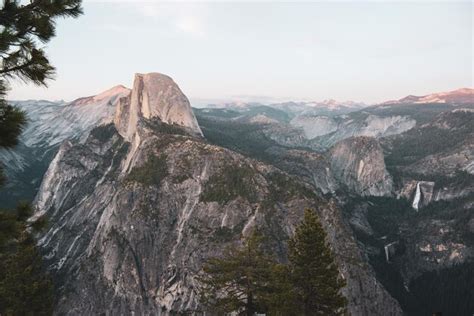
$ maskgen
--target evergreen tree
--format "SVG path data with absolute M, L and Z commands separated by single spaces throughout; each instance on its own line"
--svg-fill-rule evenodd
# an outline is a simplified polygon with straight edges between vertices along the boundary
M 296 229 L 295 235 L 289 240 L 289 269 L 291 282 L 295 293 L 295 301 L 297 305 L 301 307 L 301 315 L 345 315 L 346 299 L 341 295 L 340 291 L 345 285 L 345 281 L 340 278 L 338 269 L 331 251 L 326 240 L 326 234 L 314 211 L 310 210 L 305 210 L 304 219 Z
M 202 285 L 201 294 L 202 302 L 214 312 L 219 313 L 227 313 L 236 312 L 240 315 L 253 315 L 257 312 L 265 312 L 267 309 L 265 302 L 268 301 L 268 294 L 271 288 L 272 268 L 275 264 L 271 257 L 265 254 L 262 248 L 262 235 L 257 232 L 253 232 L 244 242 L 242 247 L 233 247 L 227 248 L 222 258 L 213 258 L 207 261 L 203 269 L 204 274 L 200 279 Z
M 269 291 L 263 295 L 265 303 L 268 307 L 267 315 L 272 316 L 298 316 L 302 315 L 301 305 L 298 303 L 296 290 L 292 283 L 290 270 L 288 265 L 282 264 L 276 264 L 272 266 L 272 271 Z
M 46 43 L 55 35 L 55 19 L 59 17 L 76 17 L 82 13 L 81 0 L 32 0 L 26 4 L 21 4 L 19 0 L 3 0 L 0 11 L 0 148 L 11 148 L 18 144 L 18 138 L 26 124 L 26 116 L 24 112 L 8 104 L 5 98 L 9 80 L 18 79 L 38 85 L 46 85 L 46 80 L 53 78 L 54 68 L 50 63 L 43 49 L 38 45 Z M 48 276 L 42 269 L 40 256 L 28 229 L 40 229 L 46 222 L 42 219 L 32 224 L 27 224 L 27 219 L 32 213 L 29 204 L 20 204 L 15 213 L 0 210 L 0 315 L 50 315 L 52 311 L 52 284 Z M 5 183 L 5 177 L 0 165 L 0 187 Z
M 50 315 L 52 312 L 52 284 L 50 278 L 43 270 L 41 257 L 37 250 L 34 239 L 28 230 L 38 231 L 45 227 L 45 220 L 42 218 L 32 223 L 26 221 L 32 214 L 32 210 L 29 204 L 24 203 L 20 203 L 14 213 L 0 212 L 0 315 Z
M 8 88 L 8 80 L 16 78 L 26 82 L 31 82 L 38 85 L 46 85 L 46 80 L 52 78 L 54 74 L 54 68 L 50 63 L 43 49 L 38 45 L 48 42 L 55 34 L 55 19 L 59 17 L 77 17 L 82 13 L 81 0 L 33 0 L 26 4 L 21 4 L 19 0 L 4 0 L 0 12 L 0 56 L 1 60 L 0 69 L 0 148 L 11 148 L 17 144 L 18 138 L 26 123 L 25 113 L 7 103 L 5 99 L 5 95 Z M 5 176 L 0 168 L 0 186 L 5 182 Z

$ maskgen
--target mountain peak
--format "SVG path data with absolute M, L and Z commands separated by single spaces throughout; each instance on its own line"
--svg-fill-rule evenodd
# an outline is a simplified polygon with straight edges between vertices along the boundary
M 173 79 L 166 75 L 154 72 L 154 73 L 141 74 L 139 73 L 135 74 L 134 85 L 131 93 L 128 98 L 122 99 L 117 106 L 115 118 L 115 123 L 119 132 L 127 139 L 131 140 L 136 130 L 139 119 L 147 119 L 158 118 L 164 123 L 179 125 L 188 129 L 192 132 L 198 135 L 202 135 L 201 131 L 188 100 Z
M 93 97 L 96 100 L 101 100 L 112 97 L 113 96 L 120 95 L 125 96 L 132 91 L 128 88 L 122 85 L 117 85 Z
M 114 104 L 117 100 L 130 94 L 130 89 L 122 85 L 117 85 L 96 95 L 85 97 L 79 98 L 69 103 L 74 106 L 82 106 L 92 104 L 108 104 L 106 103 Z

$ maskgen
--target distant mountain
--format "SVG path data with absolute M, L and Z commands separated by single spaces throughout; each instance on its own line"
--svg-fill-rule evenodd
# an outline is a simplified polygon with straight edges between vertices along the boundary
M 393 100 L 382 103 L 384 104 L 393 104 L 406 103 L 410 104 L 431 103 L 438 103 L 461 104 L 474 104 L 474 89 L 468 88 L 462 88 L 456 90 L 447 92 L 435 93 L 423 96 L 418 96 L 410 95 L 398 100 Z
M 96 95 L 77 99 L 68 103 L 63 101 L 53 102 L 41 100 L 11 101 L 10 103 L 27 112 L 28 124 L 21 136 L 19 145 L 12 150 L 0 149 L 0 162 L 4 165 L 8 180 L 6 186 L 0 189 L 0 198 L 3 207 L 12 207 L 20 199 L 31 200 L 36 193 L 43 175 L 61 143 L 67 139 L 78 139 L 101 122 L 112 121 L 117 100 L 130 94 L 130 89 L 120 85 Z
M 346 101 L 342 102 L 331 99 L 327 100 L 319 101 L 303 101 L 297 102 L 289 101 L 291 102 L 272 103 L 250 102 L 237 102 L 215 103 L 205 106 L 205 108 L 220 109 L 244 109 L 261 106 L 266 106 L 281 110 L 290 113 L 300 113 L 306 111 L 319 111 L 323 110 L 330 111 L 342 111 L 347 112 L 355 109 L 359 109 L 368 106 L 362 102 Z

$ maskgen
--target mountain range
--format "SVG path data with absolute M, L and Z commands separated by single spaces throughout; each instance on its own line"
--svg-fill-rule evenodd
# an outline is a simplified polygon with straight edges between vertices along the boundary
M 410 95 L 398 100 L 388 101 L 382 104 L 393 104 L 402 103 L 415 104 L 438 103 L 461 104 L 471 104 L 474 97 L 474 89 L 468 88 L 461 88 L 453 91 L 437 93 L 430 94 L 423 96 L 418 96 Z
M 262 229 L 269 238 L 266 247 L 284 263 L 287 257 L 286 241 L 307 207 L 318 211 L 346 284 L 343 294 L 348 298 L 350 315 L 419 315 L 441 310 L 449 314 L 467 314 L 473 311 L 470 275 L 474 262 L 474 125 L 474 102 L 471 88 L 419 97 L 412 96 L 371 106 L 357 103 L 305 102 L 230 104 L 193 110 L 187 98 L 170 77 L 157 73 L 136 74 L 132 90 L 119 85 L 103 93 L 69 102 L 27 101 L 11 102 L 27 112 L 30 122 L 16 150 L 0 151 L 0 160 L 6 167 L 10 185 L 0 191 L 2 205 L 11 206 L 19 199 L 32 200 L 38 217 L 46 216 L 51 224 L 46 231 L 37 236 L 40 248 L 57 287 L 56 314 L 156 314 L 191 313 L 200 311 L 197 275 L 206 258 L 220 255 L 224 246 L 236 242 L 254 227 Z

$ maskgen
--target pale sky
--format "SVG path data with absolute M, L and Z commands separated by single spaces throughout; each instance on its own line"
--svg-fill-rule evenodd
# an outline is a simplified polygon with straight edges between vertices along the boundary
M 161 72 L 171 76 L 194 104 L 205 99 L 220 100 L 320 100 L 329 99 L 361 101 L 371 103 L 400 98 L 410 94 L 420 95 L 466 87 L 473 87 L 473 5 L 471 1 L 459 2 L 386 2 L 382 1 L 362 2 L 337 2 L 333 1 L 313 2 L 162 2 L 116 1 L 98 2 L 85 0 L 84 15 L 74 20 L 59 20 L 57 28 L 57 35 L 47 46 L 48 57 L 57 69 L 56 80 L 49 83 L 48 89 L 13 83 L 9 99 L 27 99 L 72 100 L 78 97 L 93 95 L 120 83 L 131 88 L 134 73 Z

